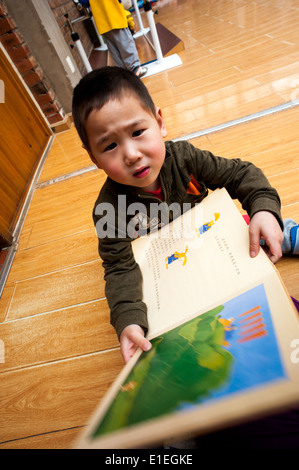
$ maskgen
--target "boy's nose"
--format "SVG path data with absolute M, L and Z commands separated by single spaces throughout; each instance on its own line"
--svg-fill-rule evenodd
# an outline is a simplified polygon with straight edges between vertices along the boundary
M 128 144 L 130 145 L 126 145 L 123 150 L 124 152 L 124 159 L 126 164 L 130 166 L 143 157 L 141 153 L 136 147 L 134 144 Z

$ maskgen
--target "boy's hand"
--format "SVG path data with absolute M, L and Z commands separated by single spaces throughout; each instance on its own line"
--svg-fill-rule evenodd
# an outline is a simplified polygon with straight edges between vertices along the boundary
M 271 212 L 263 211 L 258 212 L 252 217 L 249 228 L 250 248 L 250 256 L 254 257 L 258 254 L 260 247 L 260 239 L 264 239 L 266 245 L 263 248 L 267 255 L 274 264 L 282 257 L 281 245 L 283 241 L 283 233 L 277 220 Z
M 122 332 L 120 338 L 120 348 L 125 364 L 130 359 L 138 348 L 139 347 L 144 351 L 149 351 L 152 346 L 150 342 L 144 337 L 144 332 L 142 328 L 138 325 L 133 324 L 126 327 Z

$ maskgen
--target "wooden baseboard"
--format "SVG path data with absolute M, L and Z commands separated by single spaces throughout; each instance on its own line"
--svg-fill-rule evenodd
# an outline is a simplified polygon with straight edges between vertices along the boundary
M 63 120 L 57 123 L 53 124 L 51 128 L 55 135 L 56 134 L 69 130 L 72 127 L 73 123 L 73 118 L 71 113 L 68 113 Z

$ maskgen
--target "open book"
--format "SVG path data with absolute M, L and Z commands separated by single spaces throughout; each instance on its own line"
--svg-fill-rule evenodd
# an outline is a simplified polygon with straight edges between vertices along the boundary
M 141 268 L 143 276 L 144 300 L 148 307 L 149 330 L 148 337 L 152 343 L 152 349 L 146 353 L 138 351 L 124 368 L 96 411 L 90 423 L 76 445 L 80 448 L 145 448 L 181 439 L 284 410 L 299 404 L 299 324 L 298 315 L 276 269 L 262 250 L 256 258 L 249 258 L 249 240 L 248 227 L 226 190 L 222 189 L 213 192 L 201 203 L 158 231 L 133 241 L 134 255 Z

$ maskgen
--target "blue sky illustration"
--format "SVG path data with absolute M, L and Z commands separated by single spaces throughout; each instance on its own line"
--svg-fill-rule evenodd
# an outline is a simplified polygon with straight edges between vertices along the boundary
M 286 378 L 271 317 L 270 311 L 263 283 L 225 303 L 224 308 L 221 312 L 221 317 L 227 319 L 233 319 L 232 325 L 235 328 L 228 332 L 226 338 L 229 344 L 226 348 L 233 356 L 234 360 L 230 376 L 225 385 L 212 392 L 205 402 L 209 402 L 212 399 L 223 397 L 232 393 L 239 392 L 268 383 L 272 381 Z M 239 342 L 242 322 L 239 315 L 260 305 L 267 335 L 242 343 Z M 186 408 L 186 403 L 181 407 Z

